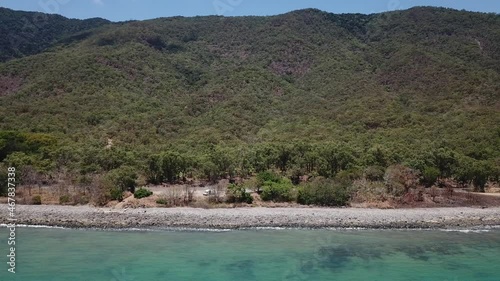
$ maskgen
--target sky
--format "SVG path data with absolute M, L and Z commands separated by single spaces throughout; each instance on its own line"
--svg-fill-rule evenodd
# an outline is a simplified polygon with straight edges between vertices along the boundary
M 0 0 L 0 7 L 10 8 L 15 10 L 34 11 L 59 14 L 71 18 L 77 18 L 81 19 L 99 17 L 114 21 L 141 20 L 161 17 L 180 16 L 215 15 L 233 16 L 252 15 L 276 15 L 299 9 L 310 8 L 315 8 L 334 13 L 374 13 L 402 9 L 406 9 L 416 6 L 436 6 L 473 11 L 500 13 L 500 1 L 491 0 L 359 0 L 234 0 Z

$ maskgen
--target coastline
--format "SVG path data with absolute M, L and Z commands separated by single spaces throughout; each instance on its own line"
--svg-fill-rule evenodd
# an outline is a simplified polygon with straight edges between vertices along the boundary
M 500 207 L 490 208 L 469 208 L 465 207 L 445 208 L 399 209 L 319 208 L 248 208 L 214 209 L 174 208 L 118 209 L 100 208 L 85 206 L 49 206 L 17 205 L 15 217 L 17 225 L 51 226 L 78 228 L 124 229 L 129 228 L 178 228 L 201 229 L 234 229 L 282 227 L 291 228 L 360 228 L 383 229 L 451 229 L 495 226 L 500 225 Z M 8 209 L 6 204 L 0 204 L 0 224 L 8 224 Z

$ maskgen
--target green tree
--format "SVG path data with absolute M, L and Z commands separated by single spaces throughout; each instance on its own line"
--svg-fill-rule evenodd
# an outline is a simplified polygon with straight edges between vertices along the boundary
M 422 172 L 421 181 L 426 187 L 430 187 L 436 183 L 440 175 L 440 171 L 438 168 L 429 166 L 425 166 Z
M 433 152 L 433 158 L 432 158 L 434 165 L 438 168 L 440 172 L 440 176 L 444 178 L 452 176 L 452 172 L 455 168 L 457 163 L 457 157 L 455 152 L 449 149 L 443 148 L 439 148 Z
M 181 173 L 186 171 L 188 165 L 186 158 L 182 155 L 176 152 L 166 152 L 161 155 L 161 170 L 163 174 L 160 178 L 164 179 L 173 184 L 178 178 Z
M 134 193 L 137 185 L 137 179 L 138 177 L 134 168 L 125 166 L 112 170 L 107 173 L 105 177 L 106 185 L 105 185 L 109 192 L 111 199 L 120 201 L 123 200 L 123 192 L 128 190 Z
M 154 184 L 159 184 L 163 182 L 164 180 L 164 172 L 162 166 L 162 159 L 161 155 L 153 155 L 147 158 L 145 173 L 148 182 Z
M 278 183 L 282 181 L 282 177 L 276 173 L 272 171 L 268 170 L 268 171 L 261 172 L 257 174 L 256 179 L 257 179 L 256 186 L 257 184 L 257 188 L 256 193 L 261 193 L 261 189 L 266 183 L 270 183 L 270 182 L 274 183 Z
M 472 182 L 474 186 L 476 191 L 483 192 L 485 192 L 485 187 L 490 177 L 493 173 L 493 168 L 492 164 L 486 161 L 475 161 L 472 167 Z
M 345 146 L 331 145 L 326 145 L 322 150 L 320 154 L 321 167 L 319 171 L 319 174 L 324 177 L 330 178 L 334 177 L 338 172 L 342 170 L 346 170 L 355 165 L 355 158 L 352 151 L 349 147 Z
M 277 158 L 278 152 L 274 146 L 266 145 L 257 145 L 253 150 L 253 158 L 251 163 L 254 168 L 256 172 L 262 172 L 271 169 L 274 163 L 278 162 Z
M 294 192 L 294 187 L 292 183 L 289 179 L 283 179 L 278 182 L 273 182 L 269 181 L 265 182 L 262 191 L 261 196 L 262 200 L 266 201 L 283 202 L 290 202 L 295 200 Z
M 118 168 L 124 165 L 130 165 L 132 161 L 127 151 L 121 148 L 115 147 L 105 148 L 100 149 L 98 159 L 98 163 L 101 168 L 105 171 L 110 171 Z
M 229 203 L 243 203 L 252 204 L 253 200 L 253 198 L 250 193 L 248 193 L 244 187 L 239 185 L 232 184 L 227 188 L 226 201 Z
M 393 196 L 398 197 L 405 195 L 411 188 L 415 188 L 417 185 L 419 177 L 419 173 L 411 168 L 401 165 L 393 165 L 387 168 L 384 178 L 384 182 L 387 190 L 387 193 Z
M 22 151 L 23 149 L 23 145 L 25 141 L 25 139 L 22 134 L 18 132 L 10 131 L 0 131 L 0 161 L 2 161 L 10 154 L 17 151 Z
M 214 169 L 215 174 L 219 177 L 234 176 L 235 172 L 236 161 L 232 150 L 227 148 L 215 147 L 210 150 L 208 157 L 209 161 L 213 164 L 212 168 Z
M 286 145 L 279 145 L 277 149 L 276 167 L 281 170 L 282 173 L 286 172 L 286 171 L 289 167 L 293 158 L 293 151 L 291 147 Z
M 215 164 L 209 159 L 206 158 L 208 157 L 204 157 L 199 159 L 199 169 L 204 177 L 208 180 L 212 182 L 216 182 L 219 178 L 220 174 L 220 172 Z
M 461 184 L 465 186 L 470 185 L 472 182 L 474 176 L 472 166 L 473 168 L 473 164 L 474 160 L 471 158 L 463 155 L 458 159 L 458 163 L 453 173 L 456 180 Z
M 297 202 L 304 205 L 332 206 L 344 206 L 349 202 L 350 197 L 347 186 L 339 184 L 334 181 L 330 179 L 321 178 L 317 178 L 312 182 L 307 183 L 300 187 L 298 191 Z
M 376 145 L 372 147 L 367 151 L 366 160 L 367 164 L 370 165 L 375 166 L 386 167 L 390 164 L 390 160 L 388 154 L 389 154 L 386 150 L 386 149 L 379 145 Z

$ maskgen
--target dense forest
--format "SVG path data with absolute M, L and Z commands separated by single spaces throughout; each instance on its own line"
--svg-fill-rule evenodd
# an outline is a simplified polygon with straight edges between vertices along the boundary
M 85 190 L 95 185 L 105 186 L 98 203 L 121 198 L 121 191 L 139 184 L 173 183 L 192 178 L 214 181 L 225 178 L 248 178 L 258 174 L 262 181 L 262 197 L 277 201 L 291 201 L 290 195 L 283 191 L 300 184 L 294 199 L 303 204 L 341 205 L 346 191 L 359 179 L 385 183 L 385 189 L 401 197 L 415 185 L 430 187 L 449 180 L 481 191 L 489 183 L 499 182 L 500 173 L 500 16 L 441 8 L 418 7 L 407 10 L 376 14 L 334 14 L 312 9 L 265 17 L 178 17 L 116 23 L 100 19 L 72 20 L 59 16 L 0 9 L 0 169 L 15 165 L 25 184 L 46 184 L 62 181 Z M 232 185 L 237 200 L 247 201 L 244 189 Z M 394 187 L 387 181 L 393 176 L 402 178 L 400 186 Z M 323 202 L 332 193 L 334 198 Z

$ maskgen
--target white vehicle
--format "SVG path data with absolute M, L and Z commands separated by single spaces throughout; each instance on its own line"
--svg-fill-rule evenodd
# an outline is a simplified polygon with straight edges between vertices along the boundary
M 208 189 L 202 194 L 205 196 L 215 195 L 215 191 L 210 189 Z

